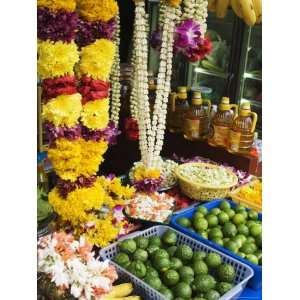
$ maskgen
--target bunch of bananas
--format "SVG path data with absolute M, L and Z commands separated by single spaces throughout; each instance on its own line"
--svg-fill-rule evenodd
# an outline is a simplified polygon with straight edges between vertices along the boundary
M 247 25 L 252 26 L 256 24 L 260 24 L 262 20 L 262 0 L 208 0 L 208 10 L 211 12 L 215 12 L 218 18 L 223 18 L 226 16 L 228 8 L 231 6 L 232 9 L 238 17 L 243 19 Z
M 133 291 L 133 285 L 130 283 L 124 283 L 112 287 L 112 288 L 111 292 L 107 295 L 102 298 L 105 300 L 141 300 L 140 296 L 130 296 Z

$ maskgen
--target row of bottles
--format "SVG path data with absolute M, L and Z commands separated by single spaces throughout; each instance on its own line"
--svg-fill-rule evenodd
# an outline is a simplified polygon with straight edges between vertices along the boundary
M 230 153 L 249 153 L 252 147 L 257 119 L 256 113 L 252 112 L 249 101 L 242 103 L 239 108 L 236 104 L 230 104 L 229 97 L 223 97 L 214 116 L 212 117 L 212 108 L 210 100 L 202 98 L 201 92 L 197 91 L 193 93 L 191 104 L 189 106 L 187 88 L 178 86 L 177 91 L 170 94 L 170 107 L 168 117 L 168 128 L 171 133 L 183 133 L 184 137 L 189 140 L 208 140 L 208 143 L 213 146 L 226 148 Z

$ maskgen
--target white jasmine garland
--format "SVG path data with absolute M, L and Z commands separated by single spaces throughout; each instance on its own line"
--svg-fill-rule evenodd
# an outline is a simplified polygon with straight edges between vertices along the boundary
M 115 123 L 116 127 L 118 127 L 119 118 L 119 114 L 121 105 L 120 100 L 121 94 L 120 89 L 121 91 L 120 76 L 120 57 L 119 53 L 120 39 L 120 20 L 119 13 L 116 17 L 116 28 L 115 32 L 114 37 L 116 48 L 117 49 L 115 54 L 114 63 L 112 68 L 111 77 L 111 115 L 110 119 Z
M 168 97 L 170 90 L 170 83 L 172 71 L 172 64 L 174 36 L 175 22 L 178 18 L 175 7 L 161 5 L 162 10 L 160 14 L 163 18 L 162 42 L 160 54 L 160 61 L 157 85 L 156 97 L 152 121 L 150 114 L 148 94 L 148 74 L 147 69 L 148 55 L 146 15 L 145 12 L 145 2 L 142 0 L 137 2 L 135 11 L 136 17 L 135 21 L 134 46 L 134 88 L 132 93 L 133 101 L 137 100 L 137 117 L 139 128 L 139 138 L 142 163 L 148 168 L 156 167 L 157 160 L 162 148 L 165 128 L 167 109 Z

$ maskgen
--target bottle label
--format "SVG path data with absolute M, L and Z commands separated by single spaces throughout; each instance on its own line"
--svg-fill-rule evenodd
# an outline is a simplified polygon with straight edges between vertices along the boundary
M 198 120 L 189 119 L 185 119 L 184 126 L 184 131 L 186 134 L 187 135 L 193 138 L 199 138 L 200 136 L 199 131 L 200 121 Z
M 228 142 L 228 139 L 230 128 L 225 126 L 220 126 L 214 125 L 213 128 L 214 133 L 213 138 L 213 142 L 217 145 L 226 147 Z
M 240 141 L 241 137 L 241 133 L 240 132 L 236 132 L 232 130 L 230 131 L 229 142 L 229 149 L 234 152 L 238 152 L 239 150 Z

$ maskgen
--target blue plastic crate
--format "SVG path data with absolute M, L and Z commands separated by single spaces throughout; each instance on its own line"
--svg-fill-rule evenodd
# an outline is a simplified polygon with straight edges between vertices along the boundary
M 254 276 L 249 280 L 248 286 L 256 290 L 262 288 L 262 266 L 256 265 L 245 259 L 237 255 L 223 247 L 209 240 L 204 238 L 200 235 L 196 233 L 191 231 L 187 228 L 183 227 L 176 223 L 176 220 L 181 217 L 191 218 L 199 206 L 188 209 L 181 213 L 174 215 L 171 220 L 170 225 L 180 231 L 208 245 L 236 259 L 251 267 L 254 271 Z M 225 199 L 216 200 L 200 205 L 206 207 L 209 211 L 214 208 L 219 206 L 219 205 Z M 233 208 L 237 206 L 238 204 L 234 202 L 230 201 L 226 199 L 226 201 L 230 203 Z M 259 220 L 262 220 L 262 215 L 263 214 L 259 213 Z

